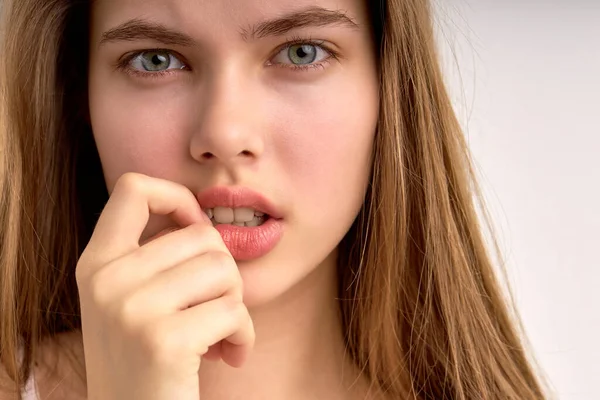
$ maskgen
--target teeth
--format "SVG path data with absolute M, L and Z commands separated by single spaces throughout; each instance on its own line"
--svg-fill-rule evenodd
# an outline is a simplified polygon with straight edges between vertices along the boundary
M 256 216 L 250 221 L 245 223 L 246 226 L 249 227 L 255 227 L 260 225 L 264 222 L 264 218 L 262 217 Z
M 233 209 L 226 207 L 215 207 L 211 209 L 204 209 L 205 213 L 211 218 L 213 225 L 222 224 L 231 224 L 237 226 L 247 226 L 252 227 L 261 225 L 265 220 L 265 214 L 247 207 L 242 207 Z
M 233 209 L 224 207 L 215 207 L 213 211 L 213 216 L 214 220 L 218 223 L 230 224 L 235 221 L 234 220 L 234 213 Z
M 250 208 L 235 208 L 237 209 L 233 209 L 234 215 L 234 220 L 237 222 L 247 222 L 251 221 L 254 217 L 254 210 Z

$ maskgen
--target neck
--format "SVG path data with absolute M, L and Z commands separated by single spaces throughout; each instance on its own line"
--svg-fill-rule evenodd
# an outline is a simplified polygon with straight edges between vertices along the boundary
M 334 254 L 295 287 L 267 305 L 251 310 L 256 336 L 255 347 L 248 361 L 240 368 L 232 368 L 222 362 L 203 361 L 200 370 L 202 399 L 306 399 L 310 398 L 349 399 L 348 393 L 357 389 L 350 388 L 358 376 L 350 358 L 345 352 L 337 295 L 337 284 Z

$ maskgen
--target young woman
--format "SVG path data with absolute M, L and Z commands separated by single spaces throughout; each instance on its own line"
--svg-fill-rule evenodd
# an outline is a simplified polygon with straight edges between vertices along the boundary
M 520 334 L 518 318 L 494 274 L 492 257 L 486 250 L 473 196 L 478 193 L 466 146 L 443 83 L 433 38 L 431 5 L 425 0 L 278 0 L 274 1 L 120 0 L 8 0 L 3 2 L 0 194 L 0 298 L 2 381 L 0 398 L 51 399 L 405 399 L 542 399 L 544 392 Z

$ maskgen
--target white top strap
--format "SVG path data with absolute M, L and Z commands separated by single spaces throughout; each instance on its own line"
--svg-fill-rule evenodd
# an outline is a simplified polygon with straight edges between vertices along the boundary
M 39 397 L 36 388 L 33 369 L 31 369 L 28 379 L 21 395 L 23 400 L 39 400 Z M 23 346 L 19 346 L 18 352 L 19 362 L 22 362 L 23 356 Z
M 39 400 L 39 399 L 35 385 L 34 375 L 32 370 L 27 381 L 24 389 L 22 395 L 22 399 L 25 400 Z

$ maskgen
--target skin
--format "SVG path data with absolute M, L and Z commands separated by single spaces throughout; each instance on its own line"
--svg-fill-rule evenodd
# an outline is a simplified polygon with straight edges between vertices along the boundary
M 91 122 L 109 193 L 123 174 L 132 172 L 177 183 L 196 193 L 211 186 L 247 186 L 267 197 L 282 211 L 285 231 L 282 240 L 269 254 L 259 259 L 236 263 L 243 283 L 243 302 L 249 308 L 256 333 L 256 344 L 243 367 L 234 368 L 220 361 L 202 361 L 200 372 L 202 399 L 260 399 L 365 398 L 364 384 L 345 355 L 336 299 L 336 248 L 354 220 L 362 204 L 370 172 L 372 144 L 378 118 L 378 88 L 377 69 L 365 1 L 353 0 L 208 1 L 188 0 L 100 0 L 93 4 L 91 16 L 89 92 Z M 250 40 L 241 37 L 239 30 L 288 12 L 316 6 L 345 12 L 358 26 L 336 25 L 295 29 L 282 35 Z M 190 46 L 170 45 L 151 40 L 117 41 L 100 44 L 102 33 L 130 19 L 142 17 L 185 33 L 195 40 Z M 168 73 L 160 76 L 144 70 L 139 62 L 127 67 L 149 75 L 133 75 L 114 67 L 123 55 L 155 48 L 169 49 L 176 58 Z M 293 38 L 320 40 L 338 56 L 330 59 L 325 47 L 316 62 L 320 67 L 296 71 L 283 45 Z M 141 239 L 149 238 L 178 223 L 167 216 L 151 215 Z
M 89 92 L 91 121 L 109 192 L 123 173 L 132 171 L 181 183 L 194 192 L 216 185 L 247 186 L 263 194 L 283 211 L 286 228 L 285 236 L 276 249 L 258 261 L 239 265 L 245 284 L 245 301 L 251 307 L 264 304 L 288 291 L 317 267 L 335 248 L 349 228 L 363 201 L 370 168 L 371 147 L 378 114 L 376 65 L 364 2 L 356 0 L 334 1 L 248 1 L 200 2 L 196 0 L 147 1 L 143 0 L 104 0 L 95 3 L 92 11 Z M 140 15 L 185 32 L 196 40 L 197 46 L 173 48 L 188 60 L 192 71 L 178 71 L 159 79 L 134 78 L 113 66 L 122 55 L 144 49 L 169 46 L 150 41 L 111 43 L 98 47 L 102 32 Z M 340 26 L 298 29 L 285 35 L 247 42 L 240 37 L 240 29 L 290 10 L 300 10 L 315 5 L 334 10 L 343 9 L 361 25 L 359 30 Z M 340 61 L 332 60 L 321 68 L 298 72 L 286 66 L 265 66 L 274 51 L 295 36 L 324 40 L 341 53 Z M 153 217 L 145 234 L 152 235 L 173 222 Z M 213 154 L 209 160 L 202 156 L 207 153 Z

